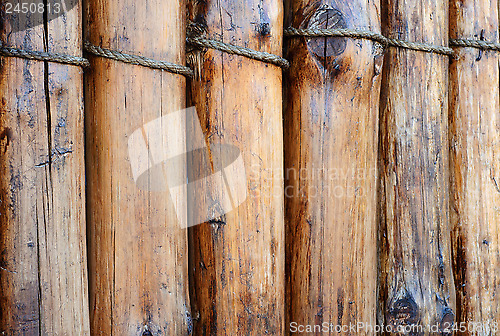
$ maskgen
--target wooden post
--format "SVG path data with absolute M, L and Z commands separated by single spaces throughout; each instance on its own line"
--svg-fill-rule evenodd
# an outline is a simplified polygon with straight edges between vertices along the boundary
M 296 324 L 305 325 L 328 323 L 337 328 L 361 322 L 375 326 L 377 267 L 376 226 L 376 191 L 379 99 L 381 78 L 382 54 L 381 46 L 368 40 L 336 38 L 294 38 L 289 41 L 287 58 L 291 60 L 291 66 L 285 81 L 286 92 L 285 131 L 286 269 L 287 330 L 293 332 Z M 321 6 L 317 1 L 303 0 L 289 0 L 286 6 L 288 25 L 298 28 L 344 28 L 380 31 L 379 1 L 329 1 Z
M 83 70 L 75 66 L 13 58 L 0 57 L 0 335 L 89 335 L 85 220 L 84 149 L 83 110 Z M 1 39 L 5 46 L 26 50 L 43 51 L 81 56 L 81 7 L 78 1 L 75 6 L 62 15 L 50 21 L 40 13 L 32 13 L 30 19 L 21 13 L 14 16 L 2 16 Z M 35 22 L 40 23 L 34 27 L 28 24 Z
M 169 125 L 162 124 L 160 118 L 183 109 L 185 105 L 185 78 L 179 75 L 97 57 L 91 57 L 91 68 L 86 77 L 86 111 L 88 194 L 91 323 L 92 333 L 102 335 L 188 335 L 192 331 L 188 293 L 187 231 L 179 225 L 176 210 L 167 188 L 155 190 L 161 181 L 153 174 L 147 176 L 145 185 L 140 186 L 135 183 L 134 164 L 150 164 L 157 159 L 151 153 L 176 143 L 182 144 L 181 134 L 166 134 Z M 181 0 L 150 0 L 139 2 L 132 0 L 96 0 L 85 2 L 86 40 L 106 48 L 184 65 L 185 35 L 185 2 Z M 158 127 L 154 133 L 148 126 L 150 122 Z M 139 133 L 140 139 L 134 138 Z
M 457 58 L 452 61 L 450 69 L 450 107 L 451 189 L 451 218 L 453 226 L 453 243 L 455 280 L 457 293 L 457 322 L 466 322 L 466 331 L 459 335 L 492 335 L 497 333 L 500 328 L 500 237 L 500 151 L 499 60 L 498 52 L 469 48 L 456 48 Z M 450 1 L 450 36 L 453 40 L 457 38 L 483 40 L 498 43 L 499 35 L 498 1 Z
M 423 326 L 422 335 L 436 335 L 428 327 L 439 328 L 443 335 L 446 327 L 451 328 L 455 314 L 455 294 L 451 263 L 449 212 L 448 92 L 448 56 L 396 48 L 389 48 L 385 63 L 382 88 L 381 145 L 381 246 L 380 322 L 393 327 L 394 335 L 398 326 L 419 325 Z M 384 35 L 402 40 L 444 46 L 448 44 L 448 2 L 427 0 L 416 2 L 388 0 L 382 12 Z
M 284 309 L 283 173 L 282 94 L 282 71 L 279 67 L 243 57 L 209 49 L 192 54 L 196 69 L 201 69 L 199 77 L 192 82 L 192 100 L 198 111 L 204 132 L 210 144 L 223 143 L 233 145 L 240 150 L 244 162 L 248 184 L 247 199 L 239 207 L 215 220 L 193 227 L 192 234 L 190 262 L 193 279 L 191 286 L 196 335 L 279 335 L 283 333 Z M 192 0 L 190 4 L 190 18 L 206 28 L 208 37 L 237 45 L 280 55 L 282 48 L 282 2 L 273 0 L 254 0 L 242 2 L 230 0 L 203 2 Z M 215 209 L 222 204 L 214 204 Z

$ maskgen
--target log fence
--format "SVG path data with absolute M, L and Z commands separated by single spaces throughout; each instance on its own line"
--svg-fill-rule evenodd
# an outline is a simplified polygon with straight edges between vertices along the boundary
M 499 3 L 495 0 L 406 1 L 228 0 L 148 0 L 139 3 L 132 0 L 2 0 L 0 10 L 0 334 L 5 335 L 244 335 L 334 334 L 349 335 L 500 335 L 500 82 Z

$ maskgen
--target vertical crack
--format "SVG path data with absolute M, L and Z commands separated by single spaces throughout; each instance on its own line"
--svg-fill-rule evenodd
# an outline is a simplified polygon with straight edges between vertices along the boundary
M 49 175 L 51 171 L 52 157 L 51 153 L 52 147 L 51 122 L 51 111 L 50 100 L 49 77 L 49 65 L 48 61 L 44 61 L 44 85 L 45 99 L 47 118 L 47 133 L 48 149 L 48 153 Z M 49 43 L 48 22 L 48 0 L 43 0 L 45 9 L 43 15 L 44 36 L 43 34 L 44 42 L 44 48 L 46 52 L 49 52 L 49 48 L 48 43 Z
M 39 336 L 42 336 L 41 331 L 42 327 L 41 322 L 41 290 L 42 292 L 41 283 L 41 275 L 40 271 L 41 267 L 40 258 L 40 239 L 38 229 L 39 225 L 38 216 L 38 202 L 36 197 L 35 201 L 36 225 L 37 228 L 36 233 L 36 237 L 37 259 L 37 271 L 38 279 L 37 277 L 38 283 L 38 332 Z
M 45 234 L 45 239 L 47 239 L 47 220 L 46 216 L 48 216 L 50 212 L 50 201 L 49 188 L 52 184 L 51 168 L 52 162 L 52 157 L 51 153 L 52 147 L 51 124 L 50 96 L 49 87 L 49 65 L 47 61 L 44 61 L 44 69 L 43 73 L 44 79 L 44 89 L 46 110 L 47 120 L 46 119 L 47 127 L 47 139 L 48 161 L 48 166 L 45 171 L 49 175 L 45 179 L 47 183 L 46 186 L 47 200 L 42 202 L 44 211 L 43 211 Z M 38 219 L 37 221 L 37 247 L 38 269 L 38 302 L 39 324 L 39 335 L 42 336 L 42 313 L 41 309 L 42 305 L 42 284 L 41 267 L 40 269 L 41 261 L 40 240 L 39 229 L 40 231 Z M 49 39 L 48 26 L 48 0 L 43 0 L 44 5 L 43 22 L 43 39 L 44 49 L 47 53 L 49 51 L 48 44 Z M 47 202 L 47 209 L 45 209 L 45 202 Z M 47 241 L 45 249 L 48 247 Z

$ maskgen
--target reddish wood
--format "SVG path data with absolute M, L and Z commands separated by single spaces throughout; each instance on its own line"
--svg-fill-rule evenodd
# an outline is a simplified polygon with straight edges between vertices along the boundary
M 151 177 L 148 188 L 140 189 L 133 179 L 128 143 L 134 131 L 145 132 L 144 125 L 170 113 L 178 111 L 185 106 L 185 77 L 178 75 L 92 56 L 91 68 L 86 77 L 86 112 L 89 238 L 91 327 L 93 335 L 188 335 L 192 331 L 188 292 L 187 231 L 180 227 L 169 190 L 149 191 L 160 182 Z M 95 45 L 179 64 L 184 64 L 185 1 L 181 0 L 149 0 L 138 2 L 131 0 L 95 0 L 86 2 L 86 39 Z M 161 127 L 153 136 L 171 136 L 170 140 L 178 139 L 177 134 L 164 134 L 165 128 Z M 150 146 L 141 153 L 133 147 L 131 153 L 148 157 L 148 152 L 154 149 Z
M 281 88 L 282 70 L 278 67 L 242 57 L 209 49 L 192 55 L 196 69 L 201 69 L 199 78 L 193 81 L 191 90 L 192 100 L 198 111 L 208 142 L 212 144 L 220 142 L 236 146 L 241 152 L 246 169 L 246 176 L 248 183 L 248 199 L 237 208 L 216 220 L 194 227 L 192 231 L 191 257 L 193 313 L 196 335 L 279 335 L 283 333 L 284 307 L 283 173 L 282 93 Z M 208 37 L 243 46 L 280 55 L 282 48 L 282 2 L 273 0 L 252 0 L 243 2 L 234 0 L 210 1 L 201 2 L 192 0 L 190 12 L 191 19 L 206 27 Z M 216 208 L 221 205 L 216 203 L 212 206 Z

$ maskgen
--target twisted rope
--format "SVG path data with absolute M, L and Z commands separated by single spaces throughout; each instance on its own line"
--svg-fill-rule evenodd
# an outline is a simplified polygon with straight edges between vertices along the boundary
M 189 21 L 187 31 L 187 37 L 186 39 L 187 43 L 195 47 L 213 49 L 228 53 L 242 56 L 259 61 L 276 65 L 285 69 L 289 68 L 290 64 L 287 60 L 277 55 L 248 48 L 222 42 L 217 40 L 204 38 L 203 36 L 205 32 L 204 26 Z
M 288 68 L 290 64 L 287 60 L 279 56 L 270 53 L 258 51 L 251 49 L 230 44 L 211 39 L 207 39 L 199 37 L 188 37 L 187 42 L 192 45 L 197 47 L 214 49 L 228 53 L 243 56 L 252 59 L 276 65 L 286 69 Z
M 0 55 L 8 57 L 15 57 L 33 60 L 54 62 L 57 63 L 73 65 L 78 66 L 85 68 L 89 67 L 90 65 L 89 61 L 85 58 L 68 55 L 54 53 L 50 53 L 37 51 L 28 51 L 15 48 L 5 47 L 0 40 Z
M 325 29 L 311 28 L 301 29 L 290 27 L 284 30 L 284 35 L 291 37 L 301 36 L 306 37 L 342 37 L 373 40 L 383 45 L 453 56 L 455 52 L 451 48 L 423 43 L 403 41 L 386 37 L 378 33 L 363 30 L 341 29 Z M 201 37 L 203 30 L 199 25 L 189 23 L 187 42 L 193 46 L 214 49 L 277 65 L 286 69 L 291 65 L 286 59 L 270 53 L 255 50 Z M 159 69 L 193 78 L 193 70 L 189 67 L 163 61 L 159 61 L 145 57 L 128 54 L 96 46 L 86 41 L 84 48 L 88 53 L 129 64 L 139 65 L 155 69 Z M 79 66 L 86 68 L 90 66 L 89 61 L 85 58 L 69 55 L 36 51 L 29 51 L 7 47 L 0 41 L 0 56 L 25 58 L 33 60 L 46 61 Z M 494 43 L 480 40 L 460 39 L 450 39 L 449 44 L 454 47 L 465 47 L 486 50 L 500 51 L 500 43 Z
M 454 55 L 454 50 L 448 47 L 439 46 L 423 43 L 403 41 L 386 37 L 381 34 L 369 31 L 346 29 L 325 29 L 311 28 L 301 29 L 290 27 L 284 30 L 285 36 L 293 37 L 297 36 L 310 37 L 343 37 L 373 40 L 387 46 L 399 47 L 401 48 L 434 53 L 451 56 Z
M 84 49 L 88 52 L 95 55 L 118 61 L 125 63 L 144 66 L 150 68 L 164 70 L 173 73 L 183 75 L 189 77 L 193 77 L 193 72 L 191 68 L 184 66 L 164 61 L 160 61 L 141 56 L 133 55 L 120 52 L 108 49 L 93 45 L 87 41 L 84 46 Z
M 451 46 L 460 47 L 466 47 L 475 48 L 483 50 L 487 50 L 500 51 L 500 43 L 494 43 L 480 40 L 458 39 L 450 39 L 450 44 Z

